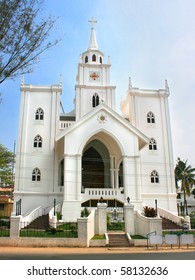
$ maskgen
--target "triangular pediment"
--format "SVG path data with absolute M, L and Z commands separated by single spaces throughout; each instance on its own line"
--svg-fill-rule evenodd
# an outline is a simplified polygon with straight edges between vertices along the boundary
M 95 117 L 96 120 L 102 125 L 107 122 L 107 118 L 112 119 L 112 126 L 114 126 L 118 124 L 124 128 L 125 127 L 130 133 L 135 135 L 138 139 L 139 146 L 139 150 L 140 150 L 146 145 L 149 143 L 149 138 L 139 130 L 135 127 L 132 125 L 125 119 L 116 112 L 103 103 L 102 103 L 96 107 L 77 121 L 67 128 L 58 134 L 56 136 L 56 141 L 58 141 L 67 135 L 70 134 L 82 126 L 86 128 L 87 130 L 88 125 L 87 123 L 91 121 Z

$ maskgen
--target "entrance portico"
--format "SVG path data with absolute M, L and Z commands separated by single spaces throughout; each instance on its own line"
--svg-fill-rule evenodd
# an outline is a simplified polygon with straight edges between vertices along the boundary
M 131 201 L 137 202 L 141 200 L 140 195 L 141 182 L 139 182 L 138 176 L 133 176 L 140 173 L 139 150 L 147 144 L 148 138 L 143 135 L 115 112 L 104 104 L 101 104 L 70 127 L 58 135 L 56 141 L 56 150 L 59 158 L 64 158 L 64 197 L 62 210 L 63 220 L 75 220 L 80 214 L 81 208 L 81 204 L 86 201 L 95 198 L 106 197 L 112 199 L 118 199 L 125 202 L 127 197 L 131 197 Z M 99 120 L 99 116 L 103 116 L 107 119 L 104 122 Z

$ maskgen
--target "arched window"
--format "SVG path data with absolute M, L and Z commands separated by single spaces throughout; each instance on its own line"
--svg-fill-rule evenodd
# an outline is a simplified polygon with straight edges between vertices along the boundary
M 88 56 L 86 56 L 85 59 L 85 63 L 88 63 Z
M 38 108 L 36 111 L 35 116 L 35 120 L 43 120 L 44 118 L 44 112 L 42 108 Z
M 100 62 L 102 65 L 102 57 L 100 57 Z
M 151 173 L 151 183 L 159 183 L 159 176 L 157 171 L 155 170 L 154 169 Z
M 147 115 L 147 123 L 155 123 L 155 117 L 153 113 L 151 112 L 150 111 Z
M 93 54 L 92 59 L 92 61 L 96 61 L 96 56 L 97 55 Z
M 32 181 L 41 181 L 41 173 L 39 168 L 35 168 L 32 173 Z
M 34 146 L 33 144 L 34 148 L 42 148 L 42 137 L 39 135 L 37 135 L 34 139 Z
M 99 97 L 97 93 L 95 93 L 92 98 L 92 107 L 95 107 L 99 105 Z
M 157 143 L 155 139 L 153 138 L 151 138 L 149 142 L 149 150 L 157 150 Z

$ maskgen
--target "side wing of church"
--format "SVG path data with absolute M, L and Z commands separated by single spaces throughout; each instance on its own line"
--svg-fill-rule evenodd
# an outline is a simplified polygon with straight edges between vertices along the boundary
M 62 203 L 62 220 L 67 221 L 73 221 L 80 217 L 82 207 L 96 207 L 98 201 L 103 200 L 111 207 L 122 206 L 129 199 L 136 209 L 142 210 L 144 205 L 154 206 L 155 200 L 158 201 L 158 206 L 175 213 L 177 212 L 176 197 L 169 111 L 168 105 L 169 89 L 166 81 L 164 89 L 154 90 L 146 90 L 132 87 L 130 79 L 125 99 L 121 103 L 122 116 L 116 112 L 115 103 L 115 93 L 116 87 L 110 84 L 110 58 L 105 62 L 104 54 L 99 50 L 94 27 L 95 20 L 91 18 L 91 31 L 88 49 L 82 53 L 78 64 L 77 81 L 75 87 L 75 95 L 74 110 L 69 113 L 61 113 L 61 103 L 62 85 L 42 86 L 28 85 L 21 81 L 21 101 L 16 166 L 16 183 L 14 195 L 15 201 L 22 199 L 22 215 L 26 214 L 40 206 L 47 210 L 53 206 L 53 202 Z

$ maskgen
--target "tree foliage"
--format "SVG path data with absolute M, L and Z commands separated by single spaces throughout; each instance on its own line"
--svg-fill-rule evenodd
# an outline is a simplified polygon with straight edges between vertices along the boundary
M 55 20 L 50 17 L 40 19 L 41 10 L 44 0 L 0 0 L 0 71 L 0 83 L 10 78 L 13 78 L 21 74 L 32 72 L 32 65 L 36 62 L 39 55 L 57 43 L 58 39 L 51 43 L 47 41 L 51 30 L 54 25 Z
M 184 198 L 184 214 L 187 213 L 186 196 L 189 196 L 191 191 L 192 186 L 195 184 L 195 168 L 192 168 L 192 166 L 187 164 L 187 159 L 186 161 L 182 161 L 179 157 L 177 160 L 177 163 L 175 169 L 175 176 L 176 186 L 178 189 L 178 184 L 180 181 L 181 185 L 181 192 L 183 192 Z
M 0 186 L 2 186 L 5 184 L 5 185 L 10 184 L 8 185 L 13 184 L 13 169 L 14 157 L 14 153 L 10 151 L 5 147 L 1 144 L 0 145 Z

